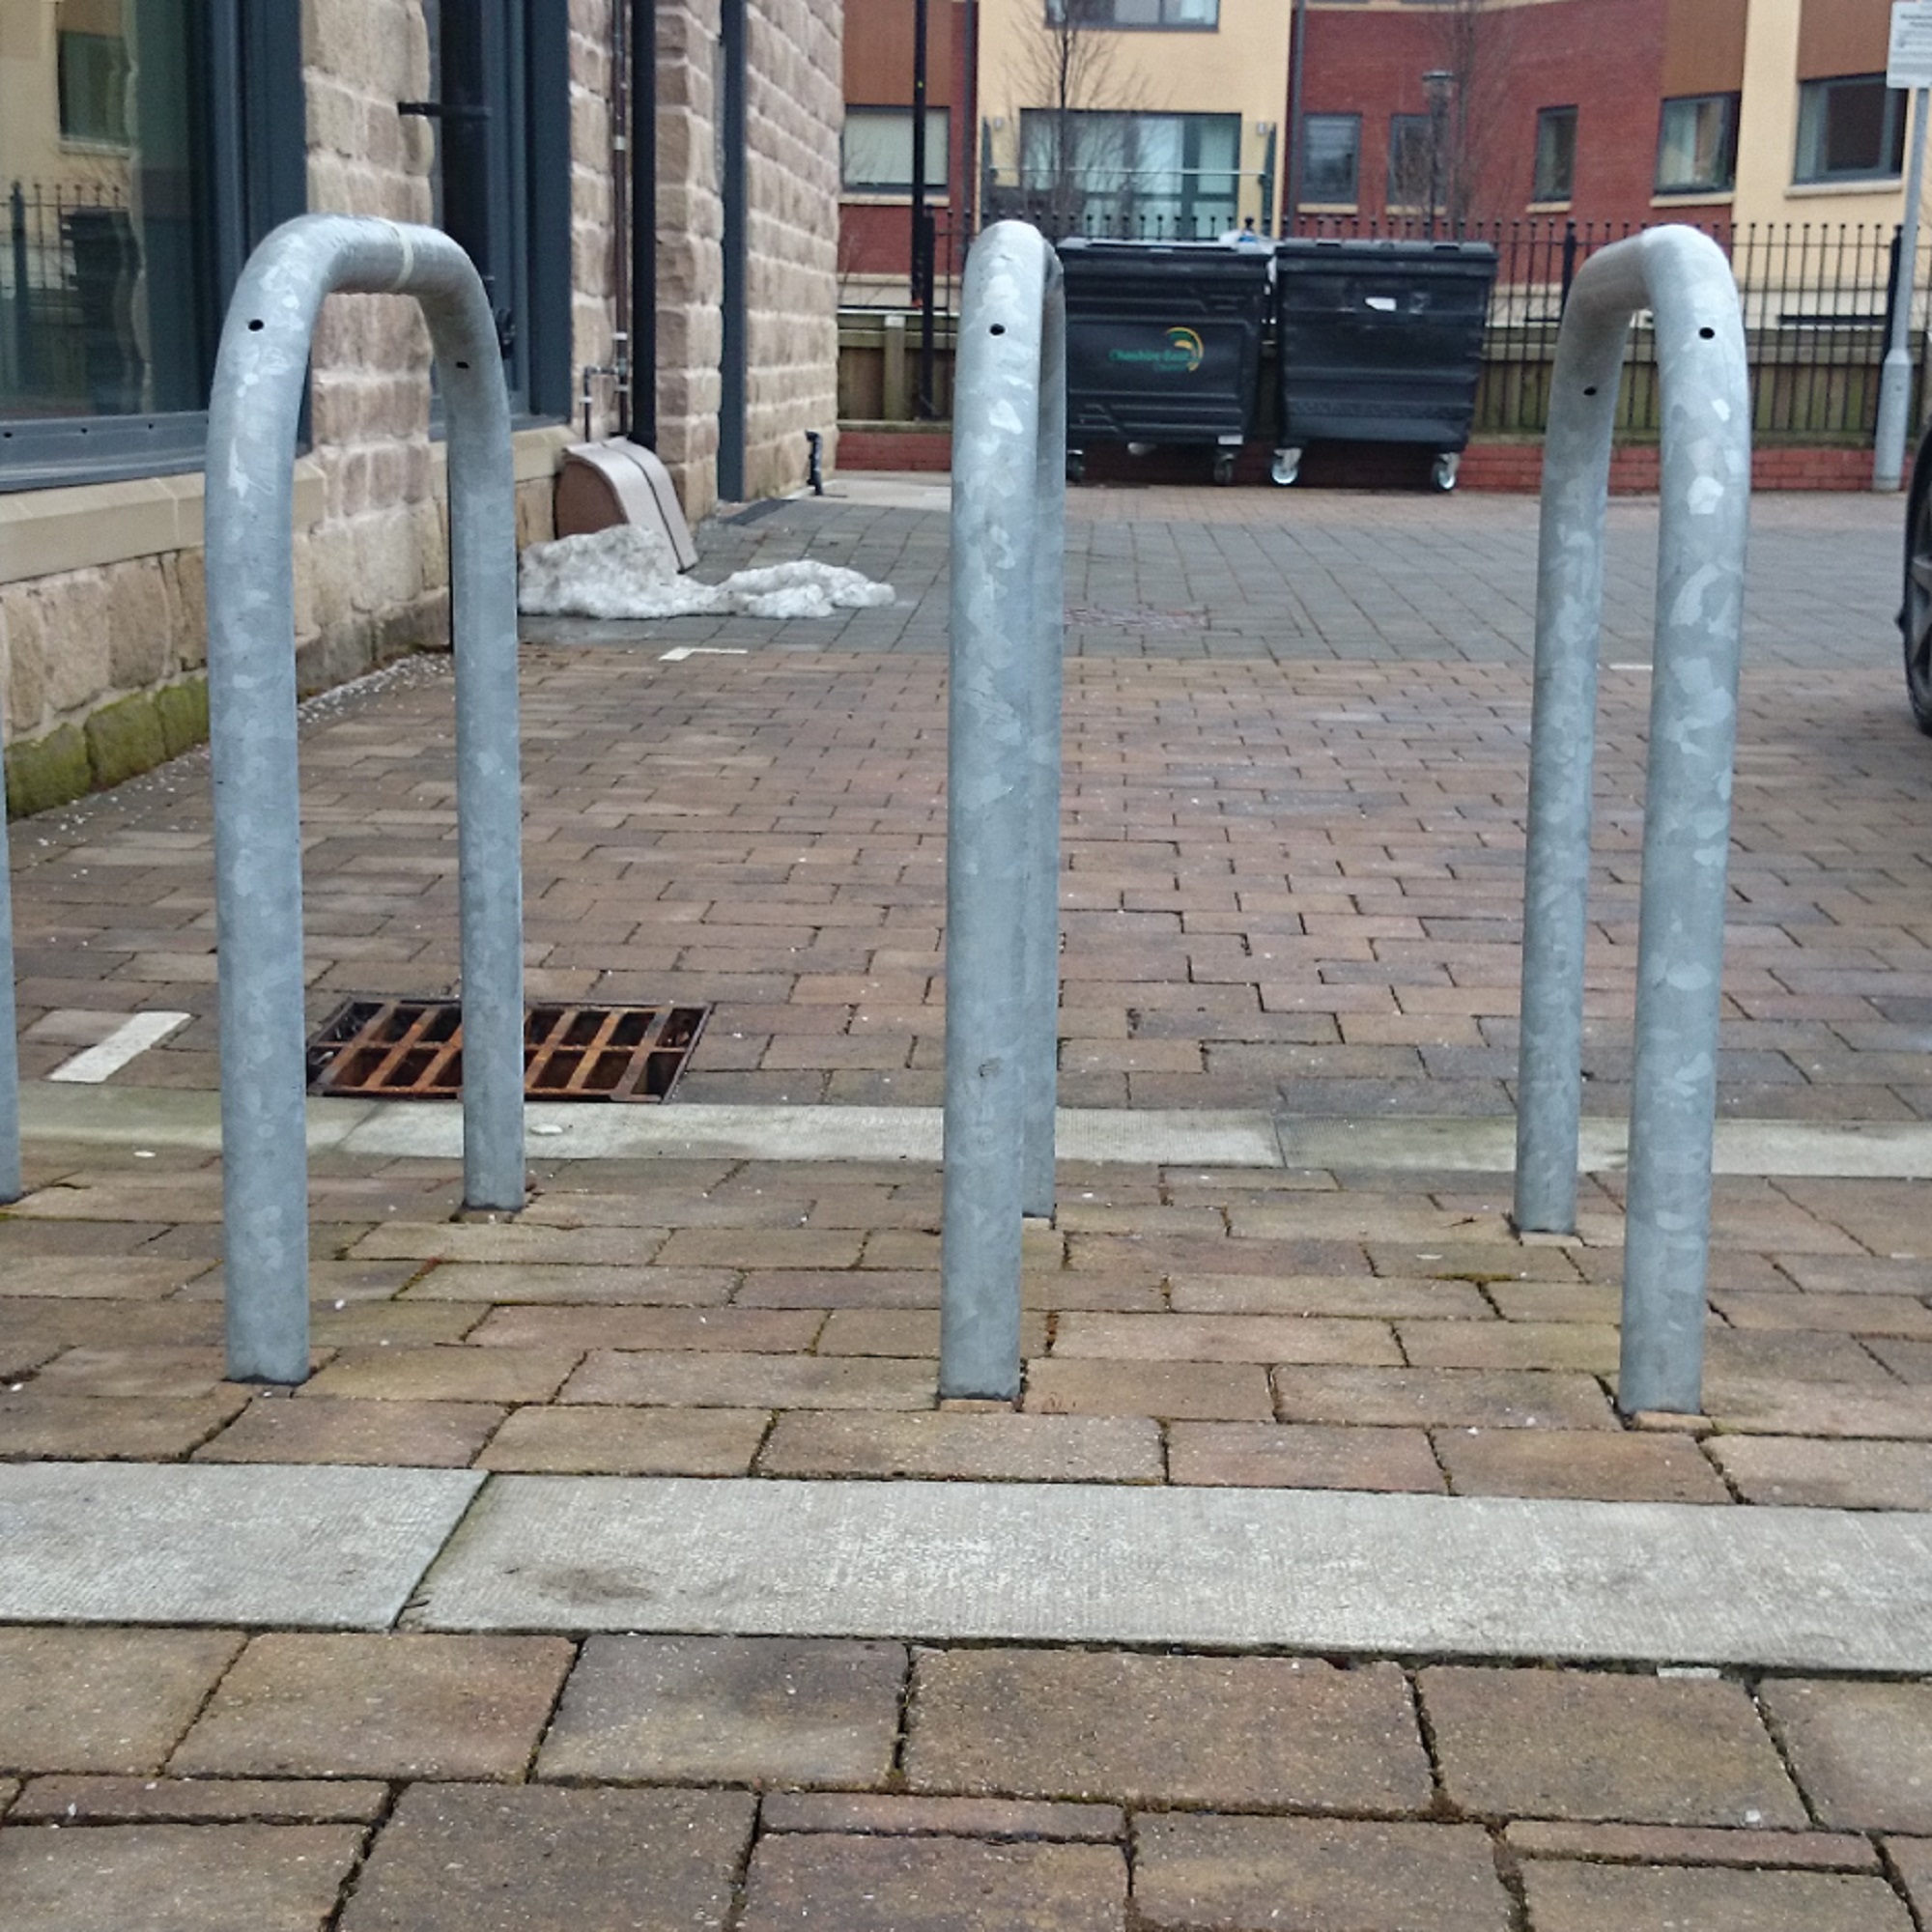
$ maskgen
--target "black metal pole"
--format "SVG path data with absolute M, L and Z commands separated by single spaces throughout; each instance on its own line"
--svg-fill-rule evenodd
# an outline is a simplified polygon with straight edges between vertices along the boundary
M 920 355 L 916 414 L 923 420 L 934 417 L 933 226 L 926 205 L 926 116 L 928 54 L 928 0 L 914 0 L 914 37 L 911 212 L 911 263 L 914 298 L 921 311 Z
M 1297 233 L 1299 205 L 1302 198 L 1305 163 L 1304 141 L 1304 78 L 1307 21 L 1306 0 L 1294 0 L 1293 12 L 1287 165 L 1280 228 L 1280 235 L 1288 238 Z
M 720 115 L 723 155 L 723 333 L 718 434 L 717 487 L 722 500 L 743 501 L 747 486 L 747 458 L 749 225 L 747 200 L 746 113 L 747 0 L 722 0 L 720 51 L 722 67 Z
M 655 0 L 631 0 L 630 166 L 631 172 L 630 436 L 644 446 L 655 448 L 658 438 L 656 381 L 658 354 L 657 306 L 657 89 Z

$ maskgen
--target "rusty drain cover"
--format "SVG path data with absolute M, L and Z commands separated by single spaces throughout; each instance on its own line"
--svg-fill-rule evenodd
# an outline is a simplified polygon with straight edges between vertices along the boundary
M 622 1006 L 533 1004 L 526 1009 L 525 1031 L 526 1096 L 530 1099 L 655 1102 L 668 1099 L 710 1014 L 709 1006 Z M 306 1049 L 309 1091 L 317 1094 L 420 1099 L 457 1098 L 462 1087 L 461 1004 L 456 1000 L 352 999 L 337 1009 L 315 1034 Z

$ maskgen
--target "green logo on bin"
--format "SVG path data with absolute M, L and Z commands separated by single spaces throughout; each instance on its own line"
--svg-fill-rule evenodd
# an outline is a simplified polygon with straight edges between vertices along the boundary
M 1137 349 L 1116 348 L 1109 351 L 1108 358 L 1111 362 L 1148 366 L 1192 373 L 1200 368 L 1205 358 L 1205 345 L 1197 332 L 1186 327 L 1177 327 L 1166 330 L 1166 347 L 1158 349 Z

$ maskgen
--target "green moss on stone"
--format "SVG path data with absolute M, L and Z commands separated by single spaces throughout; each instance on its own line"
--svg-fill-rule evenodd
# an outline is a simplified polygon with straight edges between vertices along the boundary
M 105 789 L 153 769 L 167 757 L 167 748 L 155 696 L 144 693 L 119 699 L 87 718 L 83 728 L 95 785 Z
M 65 724 L 41 739 L 8 746 L 5 758 L 6 798 L 8 817 L 20 818 L 63 805 L 90 790 L 93 781 L 86 743 L 80 728 Z
M 156 693 L 155 699 L 167 757 L 172 758 L 207 741 L 209 733 L 209 699 L 206 680 L 197 680 L 165 687 Z

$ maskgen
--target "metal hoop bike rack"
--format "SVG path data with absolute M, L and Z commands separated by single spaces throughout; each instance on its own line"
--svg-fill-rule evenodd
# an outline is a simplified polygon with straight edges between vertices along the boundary
M 311 214 L 283 223 L 261 243 L 239 279 L 223 330 L 213 384 L 207 464 L 207 580 L 219 983 L 227 1363 L 230 1378 L 298 1384 L 309 1374 L 305 1049 L 291 508 L 296 438 L 314 327 L 325 295 L 355 292 L 413 295 L 429 327 L 447 412 L 452 618 L 455 658 L 463 1021 L 465 1204 L 510 1211 L 524 1206 L 522 892 L 514 484 L 507 402 L 495 327 L 475 270 L 455 242 L 432 229 L 361 218 Z
M 1634 312 L 1654 314 L 1662 405 L 1661 534 L 1644 827 L 1618 1404 L 1623 1410 L 1696 1411 L 1700 1406 L 1721 965 L 1750 469 L 1750 411 L 1741 309 L 1728 263 L 1717 245 L 1693 229 L 1659 227 L 1593 255 L 1574 282 L 1556 351 L 1543 484 L 1522 952 L 1515 1219 L 1520 1231 L 1576 1232 L 1584 963 L 1597 675 L 1610 446 L 1627 335 Z
M 1065 307 L 1059 259 L 1037 229 L 1009 220 L 985 229 L 970 252 L 964 279 L 953 414 L 949 748 L 941 1396 L 1010 1400 L 1019 1389 L 1023 1217 L 1053 1213 L 1057 1067 L 1062 670 L 1065 473 Z

